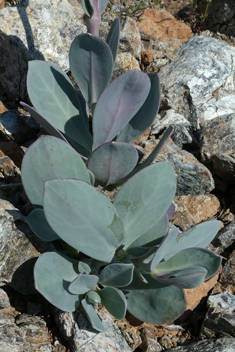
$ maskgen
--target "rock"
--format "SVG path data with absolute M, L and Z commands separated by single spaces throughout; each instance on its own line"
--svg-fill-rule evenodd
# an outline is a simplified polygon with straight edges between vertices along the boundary
M 4 8 L 5 4 L 5 0 L 0 0 L 0 9 Z
M 229 257 L 228 261 L 225 264 L 221 273 L 219 282 L 217 284 L 214 288 L 211 294 L 215 294 L 220 293 L 226 291 L 234 295 L 235 291 L 235 250 L 234 250 Z
M 119 51 L 126 52 L 127 52 L 133 55 L 136 59 L 140 59 L 141 49 L 141 38 L 140 33 L 135 20 L 127 16 L 126 17 L 122 26 L 120 37 Z
M 235 337 L 235 297 L 231 294 L 227 292 L 213 296 L 210 296 L 207 303 L 209 309 L 203 322 L 200 334 L 200 338 L 209 338 L 214 337 L 218 338 L 231 337 Z
M 169 65 L 161 70 L 160 77 L 162 84 L 162 105 L 175 110 L 175 112 L 184 116 L 192 124 L 195 129 L 199 128 L 202 122 L 221 116 L 235 112 L 235 89 L 234 85 L 235 63 L 233 59 L 235 54 L 235 48 L 224 42 L 205 36 L 195 36 L 182 46 L 178 53 L 178 58 Z
M 158 341 L 157 342 L 157 338 L 152 328 L 148 327 L 144 327 L 141 331 L 142 344 L 140 346 L 141 350 L 145 352 L 158 352 L 162 351 L 162 347 Z
M 171 221 L 175 225 L 179 227 L 183 231 L 185 231 L 191 227 L 202 222 L 209 220 L 215 217 L 220 210 L 220 203 L 218 199 L 213 195 L 208 194 L 204 195 L 190 196 L 192 195 L 184 196 L 179 196 L 174 198 L 175 209 L 175 213 Z
M 41 318 L 35 316 L 31 316 L 24 314 L 19 315 L 15 318 L 14 316 L 10 316 L 7 311 L 5 312 L 0 310 L 0 352 L 52 352 L 56 351 L 53 345 L 53 339 L 46 326 L 46 322 Z
M 130 53 L 126 52 L 127 53 L 119 53 L 117 56 L 114 68 L 113 75 L 112 79 L 116 78 L 122 74 L 133 69 L 137 69 L 140 70 L 140 67 L 138 62 Z
M 212 120 L 206 121 L 202 124 L 201 129 L 201 157 L 204 162 L 210 161 L 213 155 L 221 154 L 225 154 L 229 155 L 235 152 L 235 113 L 217 117 Z
M 0 309 L 4 308 L 8 308 L 10 305 L 9 297 L 8 296 L 6 292 L 2 289 L 0 289 Z
M 184 150 L 182 150 L 173 143 L 168 141 L 165 145 L 161 152 L 157 157 L 154 162 L 163 161 L 169 161 L 175 169 L 177 180 L 177 189 L 176 194 L 177 196 L 186 195 L 200 195 L 209 193 L 214 187 L 214 182 L 211 174 L 209 170 L 203 165 L 190 153 Z M 144 148 L 142 149 L 145 154 L 143 161 L 144 161 L 156 146 L 160 140 L 147 140 L 149 141 L 139 143 Z
M 213 2 L 209 4 L 207 12 L 207 16 L 205 22 L 206 28 L 212 31 L 226 34 L 230 36 L 234 36 L 235 26 L 235 5 L 233 0 L 213 0 Z M 206 0 L 199 0 L 197 3 L 199 13 L 204 14 L 207 6 L 208 5 Z
M 235 153 L 230 155 L 219 153 L 211 157 L 213 168 L 214 173 L 218 176 L 219 176 L 222 181 L 228 184 L 233 184 L 235 180 Z
M 18 144 L 13 141 L 5 142 L 0 141 L 0 150 L 7 156 L 12 160 L 17 167 L 21 167 L 22 160 L 24 155 L 23 151 Z
M 20 169 L 16 167 L 12 160 L 7 156 L 4 155 L 0 149 L 0 180 L 4 182 L 11 183 L 17 183 L 17 184 L 21 182 L 21 174 Z
M 33 278 L 33 268 L 36 258 L 43 252 L 51 248 L 51 245 L 40 240 L 33 234 L 26 223 L 24 223 L 24 216 L 12 205 L 9 202 L 1 200 L 0 203 L 0 279 L 0 286 L 8 284 L 19 292 L 25 294 L 35 292 Z
M 229 293 L 229 292 L 225 292 L 223 293 L 215 295 L 212 295 L 208 298 L 207 303 L 208 308 L 217 308 L 222 309 L 229 312 L 235 312 L 235 296 Z
M 235 221 L 232 221 L 232 222 L 222 228 L 215 237 L 209 246 L 209 250 L 210 249 L 216 253 L 227 257 L 226 253 L 228 252 L 225 250 L 235 247 Z
M 187 305 L 186 309 L 182 316 L 178 319 L 178 321 L 183 322 L 187 321 L 189 316 L 192 312 L 199 304 L 202 300 L 207 298 L 208 294 L 215 285 L 217 282 L 219 274 L 217 274 L 210 279 L 204 282 L 199 286 L 195 288 L 189 289 L 184 289 L 187 303 Z
M 190 344 L 186 346 L 179 346 L 165 351 L 168 352 L 210 352 L 214 351 L 219 352 L 233 352 L 235 349 L 235 338 L 222 338 L 218 339 L 212 339 L 197 341 Z
M 175 113 L 174 109 L 169 109 L 158 115 L 152 127 L 151 134 L 158 135 L 164 131 L 165 129 L 171 125 L 174 128 L 173 133 L 171 137 L 175 144 L 181 148 L 182 148 L 183 144 L 191 144 L 193 139 L 192 135 L 189 130 L 192 130 L 192 126 L 190 122 L 183 117 L 185 116 Z
M 127 320 L 125 318 L 122 320 L 114 320 L 116 325 L 119 329 L 121 332 L 123 337 L 126 341 L 131 350 L 134 351 L 141 345 L 142 341 L 141 334 L 139 330 L 132 326 L 132 324 L 129 324 Z
M 29 126 L 25 120 L 19 115 L 17 111 L 13 110 L 9 111 L 7 111 L 0 115 L 0 136 L 3 140 L 8 141 L 12 141 L 12 140 L 19 145 L 21 145 L 31 140 L 36 140 L 37 136 L 33 129 Z
M 0 71 L 0 81 L 4 93 L 0 95 L 3 95 L 4 99 L 11 102 L 13 107 L 15 102 L 23 101 L 27 101 L 26 80 L 27 69 L 29 60 L 45 60 L 55 64 L 65 71 L 69 69 L 69 60 L 68 55 L 71 44 L 76 35 L 86 32 L 86 27 L 81 21 L 81 13 L 74 10 L 73 6 L 66 0 L 22 0 L 17 6 L 4 8 L 0 12 L 0 54 L 1 58 Z
M 119 329 L 114 323 L 112 319 L 108 314 L 102 313 L 98 313 L 102 321 L 105 328 L 105 332 L 98 333 L 93 329 L 85 316 L 81 312 L 77 311 L 74 313 L 68 313 L 62 312 L 57 309 L 54 309 L 54 315 L 56 323 L 61 333 L 67 341 L 69 345 L 72 352 L 99 352 L 103 351 L 116 352 L 131 352 L 131 350 L 123 338 Z
M 145 9 L 142 14 L 139 18 L 137 22 L 138 28 L 142 31 L 152 36 L 153 40 L 157 40 L 159 41 L 166 40 L 170 38 L 177 38 L 183 41 L 187 41 L 192 35 L 191 29 L 186 25 L 176 20 L 175 17 L 168 12 L 155 9 Z

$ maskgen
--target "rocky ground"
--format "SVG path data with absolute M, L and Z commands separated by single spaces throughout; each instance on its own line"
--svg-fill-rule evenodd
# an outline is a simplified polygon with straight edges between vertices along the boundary
M 235 187 L 235 79 L 234 46 L 235 6 L 232 2 L 214 0 L 205 17 L 205 0 L 197 1 L 197 9 L 188 0 L 138 1 L 110 1 L 101 23 L 101 36 L 105 36 L 113 19 L 119 15 L 122 25 L 120 48 L 114 72 L 115 77 L 128 70 L 135 68 L 148 72 L 158 72 L 161 80 L 162 100 L 160 110 L 153 125 L 135 144 L 144 160 L 158 143 L 162 133 L 171 124 L 174 128 L 174 133 L 156 160 L 168 160 L 175 168 L 178 184 L 175 200 L 176 212 L 171 222 L 183 231 L 192 226 L 207 220 L 216 218 L 222 221 L 221 229 L 209 248 L 224 257 L 220 273 L 196 289 L 185 290 L 188 303 L 186 312 L 176 321 L 169 325 L 157 326 L 138 321 L 129 315 L 122 321 L 116 321 L 100 306 L 99 313 L 106 327 L 106 333 L 95 334 L 81 312 L 74 314 L 61 312 L 55 309 L 36 292 L 33 285 L 32 271 L 35 260 L 40 254 L 50 249 L 51 245 L 38 240 L 26 225 L 25 218 L 32 209 L 23 190 L 20 177 L 20 169 L 24 153 L 37 137 L 46 132 L 20 107 L 20 101 L 29 102 L 25 85 L 28 60 L 43 59 L 53 62 L 69 74 L 68 50 L 75 35 L 86 32 L 80 3 L 76 0 L 22 0 L 18 6 L 6 6 L 0 12 L 0 230 L 0 352 L 40 352 L 145 351 L 220 351 L 235 350 L 234 314 L 235 308 L 234 294 L 235 290 Z M 6 5 L 17 3 L 6 1 Z

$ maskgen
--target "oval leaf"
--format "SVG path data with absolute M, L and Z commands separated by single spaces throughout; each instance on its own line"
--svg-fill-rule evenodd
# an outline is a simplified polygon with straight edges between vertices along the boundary
M 21 177 L 24 188 L 27 195 L 34 207 L 42 206 L 43 189 L 45 181 L 56 178 L 77 178 L 89 182 L 90 178 L 86 167 L 83 161 L 77 152 L 68 144 L 52 136 L 42 136 L 32 145 L 28 149 L 23 159 Z
M 129 264 L 115 263 L 116 264 L 111 264 L 105 267 L 102 271 L 99 278 L 99 283 L 104 286 L 106 286 L 123 287 L 129 285 L 132 280 L 133 276 L 134 265 L 133 264 Z
M 118 50 L 119 43 L 120 37 L 120 19 L 118 18 L 116 18 L 113 22 L 109 31 L 106 41 L 110 48 L 113 56 L 113 63 L 115 63 L 116 58 Z
M 86 299 L 83 299 L 81 302 L 84 309 L 87 315 L 87 317 L 92 326 L 95 330 L 101 331 L 105 331 L 104 327 L 94 308 L 92 304 L 86 301 Z
M 176 239 L 173 245 L 168 248 L 167 255 L 164 257 L 166 261 L 168 259 L 178 252 L 184 249 L 192 247 L 199 247 L 204 248 L 213 240 L 220 228 L 221 222 L 217 220 L 211 220 L 197 225 L 184 232 L 179 234 Z
M 111 78 L 113 66 L 113 59 L 111 51 L 108 45 L 103 40 L 96 36 L 85 33 L 77 36 L 72 43 L 70 49 L 69 58 L 71 71 L 75 80 L 77 83 L 85 99 L 89 105 L 91 105 L 96 102 L 101 94 L 108 84 Z
M 101 302 L 104 306 L 109 312 L 111 314 L 117 319 L 121 319 L 120 320 L 124 318 L 126 313 L 126 300 L 124 294 L 119 290 L 113 287 L 106 287 L 100 291 L 99 294 L 101 298 Z
M 86 295 L 87 300 L 92 304 L 101 303 L 101 299 L 99 295 L 96 291 L 89 291 Z
M 111 142 L 104 144 L 99 147 L 91 153 L 88 159 L 87 166 L 92 172 L 95 176 L 95 179 L 107 186 L 108 185 L 117 183 L 121 179 L 131 172 L 132 169 L 136 166 L 138 159 L 138 154 L 135 148 L 130 145 L 131 144 L 123 143 Z
M 123 226 L 115 211 L 115 209 L 110 201 L 97 189 L 83 181 L 71 179 L 58 179 L 45 182 L 44 202 L 43 206 L 47 220 L 50 225 L 54 230 L 63 240 L 74 248 L 95 259 L 103 261 L 110 262 L 113 258 L 115 251 L 119 247 L 123 240 Z
M 93 275 L 79 274 L 75 280 L 69 285 L 68 289 L 70 293 L 75 294 L 84 294 L 93 288 L 97 283 L 99 278 L 95 275 Z
M 157 276 L 161 276 L 165 274 L 170 272 L 174 272 L 180 270 L 184 270 L 189 268 L 200 267 L 204 268 L 207 272 L 205 278 L 206 279 L 211 277 L 219 270 L 221 263 L 221 257 L 205 249 L 199 248 L 189 248 L 183 250 L 176 254 L 168 260 L 160 263 L 156 266 L 151 275 Z
M 117 194 L 113 203 L 121 219 L 125 229 L 126 234 L 125 243 L 125 250 L 142 235 L 153 227 L 164 215 L 167 211 L 174 197 L 176 189 L 176 182 L 174 170 L 168 162 L 162 162 L 152 165 L 138 173 L 125 183 Z
M 193 268 L 189 268 L 172 272 L 162 276 L 154 276 L 155 279 L 160 282 L 166 285 L 174 285 L 181 288 L 187 288 L 185 289 L 194 288 L 200 286 L 204 281 L 207 273 L 206 269 L 200 267 L 197 267 Z
M 103 144 L 112 140 L 133 117 L 144 103 L 148 95 L 150 88 L 150 79 L 146 74 L 138 70 L 133 70 L 128 72 L 127 72 L 114 80 L 105 90 L 100 97 L 96 105 L 93 117 L 93 150 Z
M 151 83 L 151 88 L 147 97 L 144 103 L 135 115 L 122 130 L 118 137 L 117 136 L 117 141 L 127 142 L 128 143 L 132 141 L 144 133 L 152 124 L 158 112 L 160 104 L 160 85 L 159 78 L 157 73 L 152 73 L 147 75 L 149 76 Z
M 77 93 L 67 75 L 58 67 L 48 62 L 42 61 L 34 60 L 29 62 L 29 67 L 27 79 L 27 87 L 29 96 L 32 103 L 36 109 L 53 127 L 66 134 L 87 149 L 91 151 L 92 137 L 88 128 L 88 119 L 80 101 Z
M 27 216 L 27 221 L 29 225 L 32 230 L 41 240 L 46 241 L 51 241 L 60 239 L 59 237 L 50 226 L 47 221 L 45 217 L 45 215 L 43 209 L 35 209 Z
M 48 252 L 41 255 L 37 260 L 34 269 L 35 288 L 52 304 L 58 308 L 64 311 L 70 312 L 74 311 L 79 307 L 80 301 L 80 296 L 71 294 L 68 290 L 68 287 L 71 281 L 72 281 L 77 277 L 78 273 L 76 269 L 78 261 L 62 255 L 56 252 Z
M 141 281 L 135 273 L 132 283 L 127 287 L 123 288 L 127 301 L 128 311 L 137 318 L 142 321 L 152 324 L 165 324 L 173 321 L 182 314 L 186 307 L 186 302 L 183 289 L 173 286 L 167 286 L 155 280 L 149 275 L 144 276 L 147 282 L 147 284 Z

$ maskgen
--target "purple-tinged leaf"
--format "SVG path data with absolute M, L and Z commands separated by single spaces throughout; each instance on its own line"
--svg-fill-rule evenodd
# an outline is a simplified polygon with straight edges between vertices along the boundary
M 153 277 L 158 281 L 166 285 L 173 285 L 178 287 L 187 289 L 192 288 L 198 287 L 199 286 L 204 282 L 207 272 L 208 271 L 204 268 L 200 267 L 196 267 L 192 268 L 189 268 L 172 272 L 169 273 L 161 276 L 160 275 L 156 276 L 150 275 Z
M 123 183 L 124 183 L 131 177 L 138 172 L 150 165 L 154 160 L 160 152 L 164 146 L 164 145 L 169 138 L 173 132 L 173 128 L 171 126 L 169 127 L 168 127 L 158 144 L 145 161 L 143 161 L 143 163 L 138 164 L 136 168 L 128 175 L 123 179 L 118 182 Z
M 169 276 L 169 274 L 171 271 L 174 277 L 174 273 L 178 272 L 180 276 L 180 271 L 192 268 L 198 268 L 198 267 L 206 269 L 205 279 L 209 279 L 211 277 L 219 270 L 221 263 L 221 257 L 208 250 L 200 248 L 188 248 L 179 252 L 169 259 L 158 264 L 151 273 L 151 276 L 157 279 L 158 275 L 161 277 L 165 275 Z
M 169 220 L 174 216 L 175 212 L 175 207 L 174 203 L 172 203 L 167 211 L 167 215 Z
M 109 142 L 102 145 L 93 151 L 90 155 L 87 162 L 87 166 L 90 171 L 94 174 L 96 180 L 97 180 L 104 185 L 108 185 L 117 183 L 121 179 L 131 172 L 137 164 L 138 158 L 138 154 L 135 148 L 129 144 L 120 142 Z
M 108 85 L 111 78 L 113 67 L 113 60 L 112 53 L 107 43 L 98 37 L 87 33 L 84 33 L 77 36 L 72 43 L 70 50 L 69 57 L 71 71 L 75 80 L 77 83 L 85 99 L 90 106 L 94 103 L 96 103 L 100 95 Z
M 144 103 L 148 95 L 150 88 L 150 78 L 144 73 L 137 70 L 133 70 L 128 72 L 127 72 L 114 80 L 104 91 L 97 102 L 94 112 L 93 119 L 93 150 L 102 144 L 111 141 L 132 118 Z
M 127 142 L 128 143 L 132 141 L 136 138 L 143 134 L 152 124 L 158 112 L 160 104 L 160 85 L 159 78 L 157 73 L 148 74 L 151 82 L 151 88 L 147 98 L 144 103 L 139 110 L 135 115 L 122 130 L 118 137 L 117 136 L 117 141 Z
M 112 24 L 107 37 L 106 41 L 110 48 L 113 56 L 113 63 L 115 63 L 116 58 L 118 50 L 119 43 L 120 37 L 120 19 L 118 18 L 116 18 Z

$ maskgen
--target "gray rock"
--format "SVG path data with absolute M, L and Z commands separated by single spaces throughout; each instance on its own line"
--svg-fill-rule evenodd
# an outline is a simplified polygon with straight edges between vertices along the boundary
M 15 319 L 6 313 L 0 311 L 0 352 L 51 352 L 55 351 L 51 343 L 52 337 L 48 330 L 46 326 L 46 322 L 41 318 L 34 316 L 30 316 L 26 314 L 21 314 Z
M 228 292 L 223 292 L 223 293 L 215 295 L 211 295 L 208 299 L 207 302 L 207 306 L 210 308 L 215 308 L 222 309 L 228 312 L 235 312 L 235 296 L 231 294 Z
M 209 170 L 203 165 L 190 153 L 184 150 L 182 150 L 172 142 L 167 142 L 161 152 L 154 161 L 169 161 L 173 166 L 175 170 L 177 179 L 177 189 L 176 194 L 177 196 L 184 195 L 200 195 L 208 193 L 214 188 L 214 182 L 211 174 Z M 140 144 L 144 147 L 143 151 L 145 154 L 144 160 L 152 151 L 157 144 L 158 144 L 159 140 L 149 140 Z
M 37 136 L 35 132 L 24 119 L 22 116 L 20 116 L 16 110 L 10 110 L 5 112 L 0 115 L 0 136 L 4 139 L 9 141 L 12 140 L 19 145 L 21 145 L 31 140 L 36 140 Z
M 235 112 L 235 89 L 234 85 L 235 63 L 234 59 L 235 51 L 234 47 L 213 38 L 204 36 L 195 36 L 182 46 L 178 53 L 178 58 L 169 65 L 161 70 L 160 79 L 162 83 L 163 96 L 162 97 L 162 105 L 174 109 L 176 113 L 182 114 L 197 129 L 203 121 Z
M 209 246 L 209 248 L 218 254 L 222 254 L 223 252 L 223 256 L 226 249 L 235 244 L 235 221 L 233 221 L 227 225 L 224 226 L 218 233 Z
M 182 148 L 183 144 L 191 144 L 193 139 L 190 130 L 192 130 L 192 126 L 189 121 L 185 119 L 183 115 L 178 114 L 172 109 L 170 109 L 158 115 L 152 127 L 151 134 L 158 135 L 164 131 L 167 127 L 171 125 L 174 129 L 173 133 L 171 137 L 175 144 L 181 148 Z
M 122 27 L 120 35 L 120 41 L 119 50 L 123 52 L 129 52 L 136 58 L 140 60 L 141 50 L 141 38 L 140 33 L 135 20 L 127 16 L 126 17 L 124 23 L 123 22 Z
M 16 208 L 7 201 L 0 200 L 0 286 L 8 284 L 21 293 L 26 294 L 35 292 L 33 278 L 33 266 L 38 256 L 43 252 L 50 249 L 50 245 L 40 240 L 33 234 L 28 225 L 24 222 L 24 218 Z
M 234 314 L 235 306 L 235 296 L 227 292 L 223 293 L 209 297 L 207 304 L 209 308 L 205 318 L 203 322 L 200 334 L 200 338 L 208 338 L 214 337 L 218 338 L 229 337 L 235 337 L 235 312 Z
M 206 19 L 205 24 L 206 28 L 212 31 L 226 34 L 230 36 L 235 36 L 235 4 L 233 0 L 214 0 L 209 4 L 207 13 L 208 15 Z M 207 0 L 198 0 L 197 4 L 198 6 L 198 11 L 204 15 L 207 4 Z
M 235 113 L 217 117 L 212 120 L 204 122 L 201 127 L 201 156 L 203 161 L 206 162 L 211 160 L 212 156 L 219 154 L 225 154 L 229 155 L 235 152 Z
M 107 313 L 98 313 L 100 317 L 105 328 L 105 332 L 99 333 L 93 329 L 87 319 L 82 313 L 78 311 L 74 313 L 66 313 L 62 312 L 57 309 L 54 309 L 54 314 L 56 323 L 61 333 L 68 342 L 70 346 L 71 352 L 107 352 L 105 351 L 114 352 L 131 352 L 131 350 L 122 336 L 120 331 L 111 318 Z
M 78 34 L 86 32 L 86 27 L 82 22 L 80 11 L 75 11 L 72 5 L 66 0 L 22 0 L 17 6 L 4 8 L 0 12 L 0 54 L 1 58 L 0 71 L 0 79 L 1 85 L 0 90 L 4 98 L 13 103 L 21 100 L 26 101 L 27 99 L 26 84 L 25 86 L 28 61 L 37 59 L 49 61 L 55 64 L 65 71 L 69 69 L 69 63 L 68 54 L 71 43 Z
M 6 292 L 2 289 L 0 289 L 0 308 L 7 308 L 11 305 L 10 304 L 9 298 Z
M 217 339 L 211 339 L 198 341 L 186 346 L 180 346 L 166 350 L 166 352 L 234 352 L 235 350 L 235 338 L 221 338 Z

